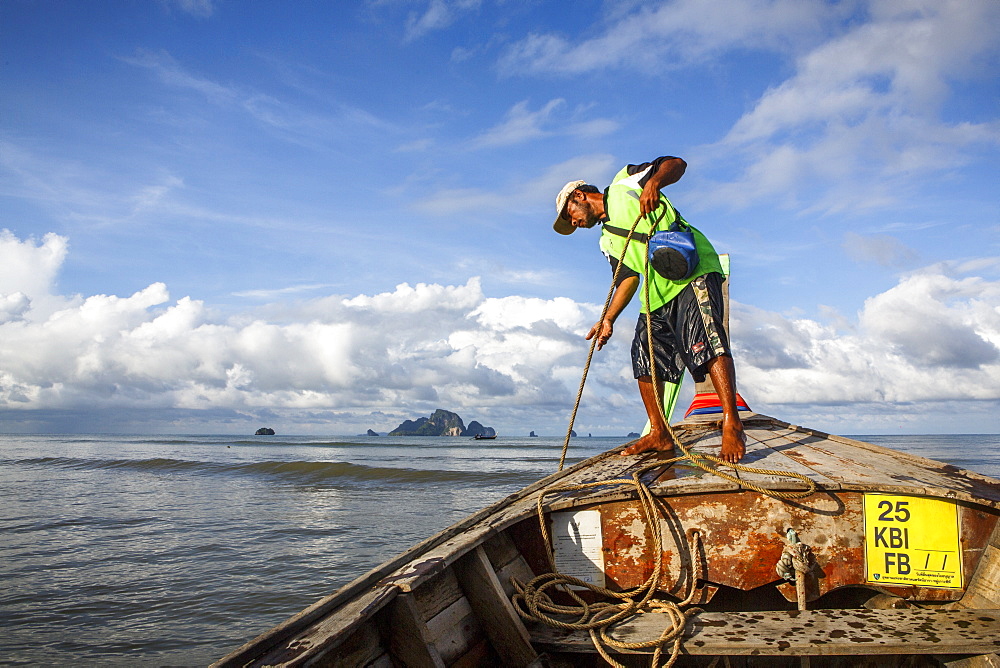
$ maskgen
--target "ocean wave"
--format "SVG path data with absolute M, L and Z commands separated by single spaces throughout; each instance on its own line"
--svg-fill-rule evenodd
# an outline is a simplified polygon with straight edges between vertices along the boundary
M 335 440 L 322 440 L 318 441 L 306 440 L 283 440 L 279 438 L 271 437 L 265 439 L 251 440 L 244 439 L 238 440 L 227 440 L 217 442 L 237 446 L 254 446 L 258 447 L 262 446 L 273 447 L 336 447 L 367 446 L 371 444 L 362 444 L 351 441 Z
M 124 443 L 140 445 L 193 446 L 314 447 L 332 447 L 369 446 L 373 444 L 359 440 L 351 440 L 347 437 L 318 437 L 314 439 L 309 437 L 277 437 L 273 436 L 259 437 L 207 436 L 198 435 L 188 436 L 167 435 L 163 436 L 133 435 L 115 436 L 93 436 L 86 435 L 82 436 L 59 436 L 57 442 L 73 445 L 82 445 L 116 443 Z
M 199 475 L 246 475 L 272 477 L 298 483 L 312 484 L 335 483 L 339 481 L 368 482 L 390 482 L 420 484 L 446 483 L 467 484 L 529 484 L 540 477 L 539 472 L 473 471 L 381 467 L 337 461 L 268 461 L 244 463 L 207 462 L 161 458 L 141 459 L 97 459 L 54 457 L 43 457 L 5 462 L 31 466 L 54 467 L 78 470 L 123 470 L 153 473 L 187 473 Z

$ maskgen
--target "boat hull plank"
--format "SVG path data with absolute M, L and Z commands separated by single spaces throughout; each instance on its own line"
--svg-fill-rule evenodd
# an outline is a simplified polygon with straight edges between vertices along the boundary
M 975 608 L 995 607 L 1000 609 L 1000 523 L 998 523 L 992 534 L 990 542 L 986 547 L 974 575 L 968 585 L 965 594 L 959 603 L 960 607 Z
M 459 599 L 426 622 L 431 644 L 437 650 L 445 664 L 450 666 L 486 639 L 480 621 L 467 598 L 463 595 Z M 405 653 L 396 655 L 407 657 Z
M 389 638 L 390 655 L 398 657 L 406 657 L 406 665 L 411 668 L 445 668 L 446 665 L 441 655 L 434 645 L 431 630 L 423 620 L 412 595 L 404 594 L 397 597 L 387 610 L 387 623 L 383 625 Z
M 681 652 L 692 655 L 845 656 L 878 654 L 885 655 L 961 655 L 994 653 L 1000 646 L 1000 609 L 947 611 L 919 610 L 832 610 L 702 613 L 689 620 Z M 531 632 L 536 646 L 547 651 L 566 653 L 592 653 L 594 648 L 588 633 L 532 625 Z M 669 622 L 667 615 L 648 613 L 638 615 L 613 628 L 611 635 L 618 640 L 633 643 L 658 637 Z
M 522 555 L 497 571 L 497 577 L 509 599 L 514 594 L 514 587 L 511 581 L 513 578 L 522 583 L 526 583 L 536 576 Z
M 995 653 L 962 658 L 952 661 L 947 661 L 942 664 L 947 668 L 1000 668 L 1000 656 Z
M 360 666 L 377 665 L 383 658 L 389 658 L 388 651 L 382 643 L 379 631 L 375 622 L 371 621 L 362 625 L 345 641 L 336 647 L 336 651 L 327 653 L 327 657 L 322 657 L 314 661 L 299 661 L 297 665 L 329 665 L 328 656 L 332 655 L 336 656 L 333 666 Z
M 510 530 L 500 533 L 484 543 L 483 547 L 496 573 L 497 578 L 508 601 L 514 593 L 512 578 L 522 583 L 526 583 L 536 576 L 511 536 Z
M 429 550 L 418 559 L 384 578 L 378 584 L 383 585 L 392 584 L 407 592 L 416 590 L 432 578 L 446 572 L 455 561 L 469 550 L 477 546 L 493 534 L 495 530 L 488 524 L 482 523 L 471 528 L 465 533 L 457 536 Z
M 1000 548 L 991 545 L 986 548 L 980 566 L 962 601 L 972 607 L 990 604 L 1000 606 L 997 594 L 1000 590 Z
M 954 498 L 1000 508 L 1000 484 L 994 479 L 947 464 L 863 442 L 795 427 L 775 430 L 775 435 L 788 441 L 790 445 L 771 445 L 794 459 L 840 482 L 850 489 L 890 491 Z
M 829 441 L 808 433 L 788 430 L 775 430 L 774 437 L 769 442 L 769 446 L 801 464 L 822 474 L 842 485 L 849 484 L 851 489 L 878 489 L 888 491 L 903 491 L 905 487 L 913 490 L 923 488 L 908 480 L 895 477 L 888 472 L 895 468 L 894 462 L 886 461 L 888 457 Z
M 517 546 L 506 532 L 502 532 L 492 537 L 483 544 L 486 554 L 492 564 L 498 571 L 517 558 L 520 554 Z
M 840 483 L 817 470 L 791 458 L 770 446 L 769 432 L 751 427 L 747 429 L 747 452 L 741 464 L 758 469 L 781 472 L 776 474 L 737 471 L 723 466 L 721 470 L 738 476 L 740 480 L 773 490 L 798 491 L 809 489 L 804 481 L 781 474 L 805 475 L 823 490 L 840 490 Z M 695 494 L 739 490 L 739 485 L 685 464 L 673 465 L 671 470 L 660 474 L 650 486 L 656 495 Z M 718 456 L 722 438 L 716 433 L 698 440 L 696 452 Z M 686 473 L 693 470 L 697 473 Z
M 841 488 L 840 483 L 822 471 L 794 459 L 773 446 L 776 440 L 783 445 L 784 439 L 775 439 L 773 432 L 750 425 L 746 430 L 748 443 L 753 442 L 753 449 L 748 448 L 748 453 L 740 463 L 753 468 L 773 470 L 794 474 L 805 475 L 824 490 L 837 490 Z M 740 475 L 770 489 L 778 489 L 789 485 L 804 489 L 806 484 L 789 478 L 771 474 L 745 474 L 741 472 Z
M 453 570 L 448 569 L 429 580 L 424 586 L 412 591 L 413 599 L 421 619 L 428 620 L 433 618 L 460 599 L 463 595 L 461 588 Z
M 513 606 L 500 584 L 493 566 L 481 546 L 472 551 L 456 563 L 454 568 L 459 582 L 477 616 L 483 623 L 486 635 L 506 666 L 521 667 L 528 666 L 539 657 L 531 645 L 531 639 Z
M 390 587 L 373 590 L 350 601 L 330 614 L 305 627 L 296 627 L 299 631 L 290 630 L 286 633 L 279 632 L 275 637 L 277 644 L 266 633 L 264 641 L 269 650 L 262 654 L 248 652 L 246 648 L 239 654 L 226 658 L 230 665 L 243 665 L 249 662 L 259 665 L 303 666 L 320 659 L 333 651 L 340 651 L 341 646 L 351 643 L 356 632 L 364 636 L 369 635 L 361 628 L 373 620 L 376 614 L 396 597 L 398 589 Z M 259 644 L 255 649 L 260 651 Z

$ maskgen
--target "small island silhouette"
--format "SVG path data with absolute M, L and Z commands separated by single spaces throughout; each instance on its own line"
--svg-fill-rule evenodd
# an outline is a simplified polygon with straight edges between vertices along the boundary
M 496 431 L 491 427 L 485 426 L 474 420 L 466 426 L 462 418 L 456 413 L 442 409 L 438 409 L 429 417 L 421 417 L 415 420 L 406 420 L 387 434 L 391 436 L 437 436 L 492 437 L 496 436 Z

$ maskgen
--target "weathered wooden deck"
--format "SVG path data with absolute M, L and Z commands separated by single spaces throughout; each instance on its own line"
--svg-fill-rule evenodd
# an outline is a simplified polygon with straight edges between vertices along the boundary
M 747 452 L 741 464 L 752 467 L 806 475 L 825 491 L 872 491 L 930 496 L 972 502 L 1000 509 L 1000 483 L 995 479 L 940 462 L 867 443 L 792 425 L 760 414 L 748 414 L 743 417 L 747 436 Z M 667 474 L 650 474 L 651 488 L 659 496 L 738 491 L 742 487 L 686 464 L 675 464 Z M 595 480 L 628 477 L 632 471 L 660 456 L 654 452 L 627 458 L 607 453 L 584 469 L 559 480 L 560 485 Z M 697 452 L 718 456 L 721 445 L 717 420 L 692 419 L 674 427 L 680 438 Z M 553 509 L 583 505 L 616 498 L 613 490 L 568 493 L 561 499 L 548 501 Z M 742 479 L 772 490 L 803 490 L 807 485 L 792 478 L 740 472 Z M 618 491 L 618 498 L 626 498 L 628 492 Z
M 994 653 L 1000 650 L 1000 610 L 831 610 L 701 613 L 689 620 L 681 653 L 692 655 L 841 656 L 876 654 L 924 654 L 941 655 Z M 588 633 L 569 632 L 538 625 L 532 627 L 532 639 L 538 649 L 565 652 L 591 653 L 594 647 Z M 638 615 L 612 629 L 614 637 L 626 643 L 657 637 L 665 625 L 664 615 L 650 613 Z

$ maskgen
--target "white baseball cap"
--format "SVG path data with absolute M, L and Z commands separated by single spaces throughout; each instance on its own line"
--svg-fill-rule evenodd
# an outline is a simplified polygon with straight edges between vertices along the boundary
M 575 180 L 567 183 L 561 190 L 556 197 L 556 205 L 557 217 L 552 228 L 557 232 L 564 235 L 568 235 L 574 232 L 576 228 L 567 220 L 563 216 L 563 212 L 567 202 L 572 192 L 581 186 L 588 183 L 582 180 Z

